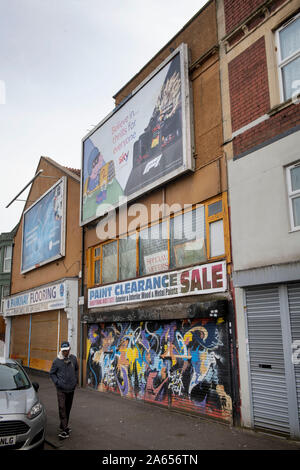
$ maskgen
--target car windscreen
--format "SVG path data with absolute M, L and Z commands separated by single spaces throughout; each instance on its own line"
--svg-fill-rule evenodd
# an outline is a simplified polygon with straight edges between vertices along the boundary
M 26 375 L 22 369 L 18 365 L 13 363 L 0 363 L 0 391 L 16 390 L 27 389 L 31 387 L 31 385 Z

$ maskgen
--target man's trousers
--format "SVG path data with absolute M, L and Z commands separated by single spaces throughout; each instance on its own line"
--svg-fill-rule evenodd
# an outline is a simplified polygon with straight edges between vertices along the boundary
M 57 389 L 58 407 L 59 409 L 60 427 L 63 431 L 67 431 L 70 413 L 72 405 L 74 393 L 74 391 L 70 392 L 65 392 Z

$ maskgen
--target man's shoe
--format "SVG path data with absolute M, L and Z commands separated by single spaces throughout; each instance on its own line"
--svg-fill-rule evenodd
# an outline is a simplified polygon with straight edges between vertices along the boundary
M 58 437 L 61 439 L 65 439 L 70 437 L 69 432 L 65 431 L 63 431 L 59 433 Z
M 71 433 L 72 430 L 71 427 L 67 427 L 65 430 L 66 432 Z M 59 432 L 62 432 L 63 430 L 60 426 L 59 428 Z

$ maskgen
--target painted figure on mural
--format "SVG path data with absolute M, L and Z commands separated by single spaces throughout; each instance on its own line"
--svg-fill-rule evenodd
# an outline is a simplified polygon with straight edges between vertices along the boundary
M 192 324 L 189 320 L 164 322 L 119 323 L 114 324 L 90 325 L 88 339 L 89 354 L 87 368 L 87 383 L 101 391 L 109 390 L 117 392 L 124 396 L 158 402 L 167 405 L 171 400 L 172 406 L 181 407 L 188 407 L 196 411 L 223 416 L 231 413 L 232 406 L 229 392 L 228 373 L 228 360 L 224 356 L 224 345 L 221 339 L 224 325 L 208 320 L 202 320 Z

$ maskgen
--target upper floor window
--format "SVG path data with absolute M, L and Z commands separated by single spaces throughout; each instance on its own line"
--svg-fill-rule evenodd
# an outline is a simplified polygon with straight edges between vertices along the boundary
M 8 286 L 0 286 L 0 313 L 3 313 L 4 309 L 4 298 L 8 296 L 9 296 L 10 292 L 10 287 Z
M 300 14 L 281 27 L 277 32 L 277 49 L 278 57 L 279 77 L 281 92 L 281 100 L 285 101 L 295 96 L 296 97 L 300 91 Z
M 11 270 L 12 252 L 12 246 L 10 245 L 5 247 L 4 246 L 4 251 L 3 268 L 3 272 L 10 272 Z
M 209 200 L 203 204 L 191 207 L 184 211 L 172 215 L 143 228 L 139 228 L 131 233 L 90 248 L 88 252 L 88 260 L 89 286 L 106 284 L 183 267 L 213 261 L 217 258 L 229 256 L 229 249 L 226 243 L 226 234 L 228 229 L 226 192 L 222 195 Z
M 289 206 L 290 213 L 291 225 L 292 230 L 300 230 L 300 162 L 299 162 L 287 168 L 287 182 L 288 186 Z

